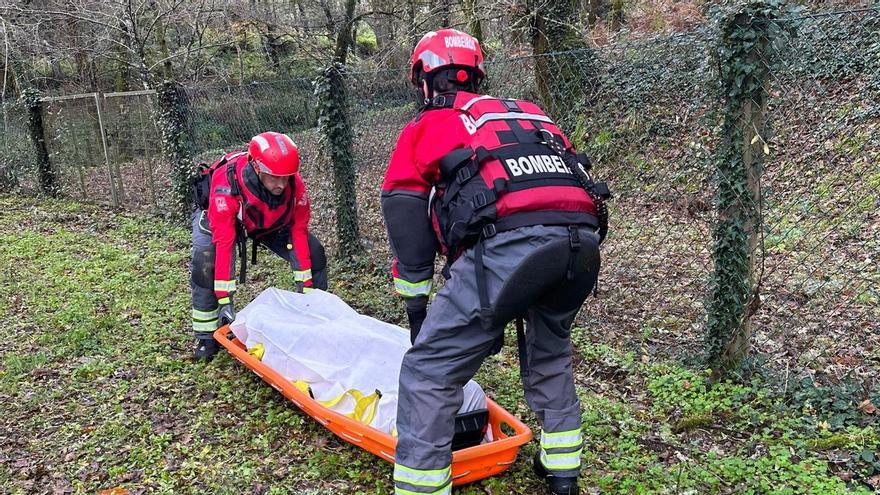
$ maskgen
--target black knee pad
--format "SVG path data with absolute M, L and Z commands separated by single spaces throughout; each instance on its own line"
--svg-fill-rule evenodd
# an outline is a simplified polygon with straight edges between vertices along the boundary
M 208 246 L 193 246 L 192 272 L 191 277 L 194 284 L 200 287 L 207 288 L 213 290 L 214 284 L 215 260 L 215 249 L 213 245 Z
M 308 243 L 310 256 L 311 260 L 312 270 L 317 271 L 325 270 L 327 266 L 327 260 L 325 250 L 322 244 L 316 237 L 309 233 L 308 236 Z

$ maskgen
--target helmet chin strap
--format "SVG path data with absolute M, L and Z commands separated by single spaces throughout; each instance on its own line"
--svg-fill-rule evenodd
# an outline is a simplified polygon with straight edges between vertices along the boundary
M 429 106 L 433 100 L 434 94 L 433 84 L 434 80 L 434 74 L 430 73 L 425 73 L 421 80 L 423 84 L 422 89 L 424 93 L 425 97 L 423 103 L 425 106 Z

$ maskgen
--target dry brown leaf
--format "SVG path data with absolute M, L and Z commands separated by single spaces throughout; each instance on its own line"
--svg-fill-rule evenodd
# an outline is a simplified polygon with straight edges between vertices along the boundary
M 866 399 L 860 403 L 858 407 L 859 410 L 866 414 L 876 414 L 878 411 L 877 407 L 872 403 L 870 399 Z
M 859 357 L 849 356 L 833 356 L 833 360 L 842 365 L 851 366 L 859 363 L 860 361 Z
M 111 488 L 100 491 L 98 495 L 129 495 L 129 491 L 123 487 L 119 486 Z

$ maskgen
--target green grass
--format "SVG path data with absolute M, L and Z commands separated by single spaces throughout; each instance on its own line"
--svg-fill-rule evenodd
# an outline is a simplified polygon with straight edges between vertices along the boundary
M 0 485 L 10 494 L 62 491 L 91 494 L 115 487 L 150 493 L 390 494 L 391 465 L 336 438 L 225 353 L 209 365 L 190 363 L 188 263 L 189 231 L 151 218 L 116 213 L 63 201 L 0 197 L 0 320 L 6 335 L 0 351 Z M 796 403 L 778 398 L 758 376 L 748 382 L 709 385 L 707 372 L 613 344 L 592 342 L 585 331 L 575 330 L 575 372 L 583 408 L 584 454 L 583 489 L 591 493 L 755 493 L 796 494 L 871 493 L 863 482 L 880 471 L 876 458 L 880 445 L 875 422 L 858 415 L 839 422 L 811 395 Z M 392 297 L 384 265 L 368 258 L 331 266 L 331 289 L 362 312 L 396 323 L 403 319 L 402 305 Z M 477 377 L 494 399 L 538 430 L 537 418 L 524 406 L 514 348 L 509 347 L 486 362 Z M 507 473 L 456 491 L 463 494 L 544 493 L 527 460 L 537 447 L 532 441 Z M 289 287 L 293 280 L 284 263 L 264 253 L 237 298 L 241 306 L 267 286 Z M 656 328 L 646 325 L 643 339 L 654 335 Z

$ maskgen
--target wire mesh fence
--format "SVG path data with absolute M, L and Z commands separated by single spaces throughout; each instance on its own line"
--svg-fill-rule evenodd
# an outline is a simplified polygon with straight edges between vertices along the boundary
M 31 150 L 28 133 L 28 115 L 27 108 L 20 102 L 4 102 L 0 107 L 0 111 L 2 111 L 3 127 L 2 141 L 0 141 L 0 186 L 9 191 L 32 193 L 37 189 L 33 171 L 33 154 Z
M 87 94 L 44 98 L 41 107 L 43 115 L 43 130 L 50 161 L 58 179 L 60 191 L 66 195 L 87 201 L 104 201 L 118 206 L 125 186 L 121 187 L 116 171 L 108 159 L 106 135 L 99 114 L 99 96 L 95 93 Z
M 492 82 L 501 91 L 507 89 L 526 98 L 557 99 L 555 119 L 563 123 L 574 142 L 592 158 L 597 175 L 612 183 L 615 199 L 609 204 L 614 227 L 606 242 L 599 298 L 582 317 L 589 319 L 590 337 L 609 336 L 613 339 L 626 339 L 661 352 L 699 348 L 699 331 L 705 318 L 703 302 L 708 274 L 711 270 L 711 195 L 707 149 L 711 135 L 709 121 L 701 117 L 705 108 L 712 103 L 707 86 L 714 75 L 709 68 L 707 55 L 713 39 L 709 33 L 696 33 L 608 47 L 607 49 L 541 57 L 547 73 L 558 74 L 578 70 L 583 73 L 574 90 L 571 84 L 548 79 L 545 90 L 533 73 L 537 60 L 528 59 L 504 65 L 505 80 Z
M 859 11 L 780 20 L 780 63 L 772 73 L 769 117 L 773 130 L 767 142 L 769 153 L 763 179 L 762 306 L 753 319 L 758 331 L 753 345 L 772 360 L 795 363 L 792 379 L 838 383 L 853 381 L 868 390 L 877 390 L 880 367 L 880 271 L 876 262 L 880 249 L 880 204 L 880 32 L 880 12 L 870 9 Z
M 145 90 L 131 92 L 103 94 L 99 100 L 102 120 L 107 148 L 107 158 L 117 178 L 120 200 L 128 207 L 134 209 L 158 209 L 162 207 L 161 197 L 170 185 L 168 166 L 162 155 L 161 148 L 161 138 L 157 123 L 157 104 L 155 91 Z
M 754 257 L 761 298 L 752 315 L 753 345 L 780 377 L 837 382 L 849 380 L 876 394 L 880 372 L 880 214 L 880 135 L 880 12 L 877 8 L 777 20 L 772 59 L 759 60 L 771 70 L 761 132 L 751 132 L 751 144 L 762 150 L 759 203 L 761 222 Z M 715 195 L 719 177 L 715 155 L 721 128 L 718 88 L 717 32 L 703 31 L 618 43 L 595 49 L 500 60 L 487 64 L 486 92 L 495 96 L 536 100 L 562 125 L 575 144 L 591 156 L 598 176 L 609 181 L 616 196 L 611 205 L 612 230 L 604 248 L 604 263 L 598 294 L 580 318 L 590 338 L 608 341 L 627 341 L 644 352 L 700 353 L 707 316 L 706 297 L 713 271 L 713 229 L 718 223 Z M 161 155 L 154 92 L 44 99 L 45 131 L 54 168 L 62 171 L 64 193 L 77 198 L 161 211 L 169 203 L 169 167 Z M 242 148 L 254 134 L 267 130 L 289 132 L 298 143 L 303 157 L 303 174 L 313 202 L 312 226 L 332 251 L 335 228 L 331 166 L 316 127 L 319 108 L 311 75 L 299 79 L 230 87 L 187 88 L 188 138 L 195 161 L 211 161 L 229 150 Z M 398 133 L 418 111 L 420 100 L 404 69 L 346 73 L 361 232 L 375 259 L 390 259 L 379 204 L 379 186 Z M 4 108 L 4 145 L 0 166 L 23 172 L 21 142 L 26 114 L 13 105 Z
M 314 127 L 317 119 L 317 108 L 313 94 L 312 77 L 271 82 L 258 82 L 246 85 L 226 87 L 187 88 L 187 92 L 193 151 L 198 155 L 209 151 L 217 153 L 226 148 L 240 146 L 253 136 L 267 129 L 283 129 L 290 133 Z

